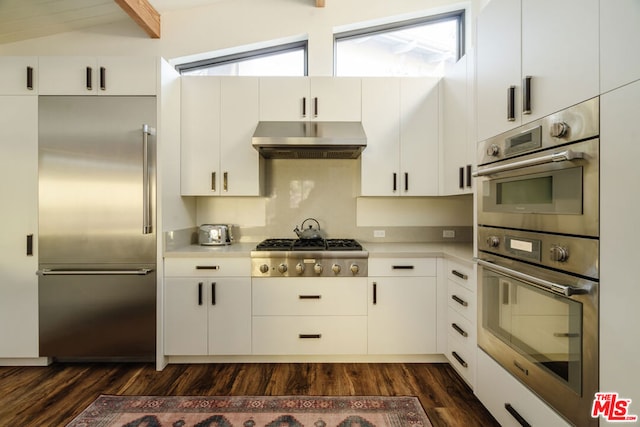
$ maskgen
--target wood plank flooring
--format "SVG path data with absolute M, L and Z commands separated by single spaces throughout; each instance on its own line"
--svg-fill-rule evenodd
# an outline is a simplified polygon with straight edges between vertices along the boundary
M 173 364 L 158 372 L 152 364 L 105 363 L 101 364 L 69 364 L 57 363 L 47 367 L 0 367 L 0 426 L 64 426 L 101 394 L 130 395 L 385 395 L 413 395 L 418 397 L 435 427 L 450 426 L 499 426 L 453 369 L 447 364 L 296 363 L 200 364 Z

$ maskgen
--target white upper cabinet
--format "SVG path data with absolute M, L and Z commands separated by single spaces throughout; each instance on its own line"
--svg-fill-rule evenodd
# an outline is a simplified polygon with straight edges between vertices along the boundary
M 157 87 L 157 57 L 148 56 L 105 57 L 73 56 L 45 56 L 39 58 L 39 86 L 41 95 L 155 95 Z
M 521 104 L 521 94 L 519 90 L 521 83 L 521 27 L 520 23 L 521 11 L 521 4 L 519 0 L 491 0 L 477 18 L 477 43 L 476 47 L 477 57 L 476 73 L 477 83 L 477 140 L 483 140 L 503 132 L 520 124 L 520 110 L 515 106 Z M 514 121 L 509 121 L 508 114 L 509 87 L 513 87 L 514 102 Z
M 181 195 L 220 195 L 220 130 L 220 79 L 215 77 L 183 76 L 181 80 Z
M 438 194 L 439 156 L 439 97 L 437 79 L 429 78 L 401 78 L 373 77 L 362 79 L 362 121 L 367 137 L 367 146 L 362 154 L 361 169 L 361 195 L 366 196 L 432 196 Z
M 473 111 L 472 62 L 468 56 L 464 56 L 453 66 L 440 82 L 442 101 L 442 164 L 440 170 L 441 195 L 469 194 L 473 191 L 471 172 L 472 166 L 475 162 L 475 140 L 472 136 L 473 130 Z
M 258 152 L 251 146 L 251 138 L 258 120 L 258 78 L 245 77 L 184 76 L 182 80 L 182 108 L 181 175 L 181 195 L 257 196 L 261 194 L 260 159 Z
M 614 1 L 600 1 L 600 52 L 601 94 L 621 86 L 640 79 L 640 58 L 633 47 L 640 45 L 640 3 L 636 0 L 618 0 Z
M 262 168 L 260 167 L 261 157 L 251 144 L 251 139 L 259 119 L 259 79 L 251 77 L 227 77 L 221 79 L 220 156 L 220 163 L 222 195 L 249 196 L 261 195 L 263 181 L 260 175 Z
M 479 16 L 477 26 L 477 54 L 478 140 L 482 140 L 598 95 L 599 89 L 598 0 L 568 0 L 560 2 L 552 0 L 491 0 Z
M 0 56 L 0 95 L 38 95 L 37 77 L 38 69 L 38 58 L 25 56 Z
M 359 121 L 361 117 L 361 84 L 359 78 L 339 77 L 265 77 L 260 79 L 260 121 L 307 121 L 311 120 L 326 121 Z

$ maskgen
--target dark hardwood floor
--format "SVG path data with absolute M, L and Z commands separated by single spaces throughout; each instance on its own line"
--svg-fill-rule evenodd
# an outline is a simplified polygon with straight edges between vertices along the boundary
M 296 363 L 266 364 L 173 364 L 158 372 L 153 365 L 116 363 L 96 364 L 69 364 L 57 363 L 47 367 L 0 367 L 0 426 L 64 426 L 101 394 L 130 395 L 386 395 L 413 395 L 418 397 L 434 426 L 499 426 L 453 369 L 447 364 Z

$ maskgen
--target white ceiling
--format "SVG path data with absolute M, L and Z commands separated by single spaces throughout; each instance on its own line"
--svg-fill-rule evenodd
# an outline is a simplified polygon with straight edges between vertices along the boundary
M 131 18 L 112 0 L 0 0 L 0 43 L 6 43 L 102 25 Z M 166 11 L 176 9 L 183 9 L 216 3 L 224 0 L 148 0 L 160 14 Z

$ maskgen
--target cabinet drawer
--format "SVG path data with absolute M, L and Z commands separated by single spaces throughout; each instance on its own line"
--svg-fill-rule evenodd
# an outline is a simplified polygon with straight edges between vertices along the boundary
M 367 316 L 253 316 L 253 353 L 257 355 L 310 355 L 343 354 L 366 354 L 367 348 Z
M 171 258 L 165 259 L 165 276 L 172 277 L 223 277 L 244 276 L 249 277 L 251 272 L 250 258 Z
M 450 338 L 448 342 L 446 355 L 454 369 L 465 379 L 465 381 L 473 387 L 475 384 L 476 356 L 476 347 L 470 347 L 459 342 L 459 340 Z
M 374 259 L 369 259 L 368 272 L 368 276 L 393 276 L 397 277 L 404 276 L 436 276 L 436 258 L 376 258 Z
M 450 307 L 448 308 L 447 329 L 448 333 L 456 338 L 461 343 L 471 348 L 476 346 L 476 323 L 464 317 L 457 311 Z
M 476 295 L 466 288 L 448 280 L 448 299 L 447 299 L 449 306 L 459 313 L 471 322 L 476 323 Z
M 560 416 L 490 357 L 478 348 L 477 355 L 477 383 L 474 391 L 480 400 L 502 426 L 509 427 L 514 427 L 522 425 L 504 408 L 507 404 L 531 425 L 536 426 L 548 426 L 561 427 L 570 426 Z
M 448 280 L 452 281 L 467 288 L 475 293 L 476 285 L 474 270 L 474 266 L 471 264 L 466 264 L 451 260 L 447 260 L 446 267 L 446 272 Z
M 275 316 L 279 315 L 292 316 L 298 315 L 321 316 L 346 315 L 367 315 L 367 278 L 347 278 L 340 280 L 329 278 L 255 278 L 252 282 L 253 315 L 262 316 Z

